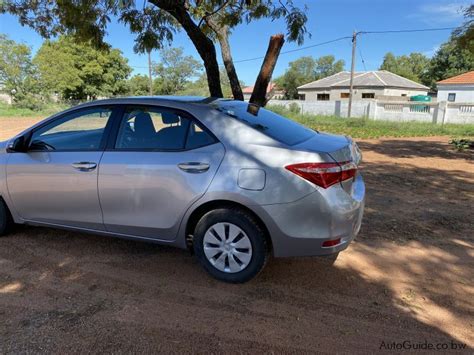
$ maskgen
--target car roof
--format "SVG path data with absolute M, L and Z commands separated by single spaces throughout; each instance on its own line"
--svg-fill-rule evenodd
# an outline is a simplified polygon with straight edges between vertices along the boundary
M 187 103 L 204 104 L 208 104 L 220 100 L 229 100 L 220 98 L 197 96 L 174 96 L 170 95 L 168 96 L 162 95 L 164 96 L 141 96 L 119 97 L 114 98 L 102 99 L 91 101 L 81 104 L 75 107 L 82 106 L 92 106 L 104 104 L 129 104 L 134 102 L 139 103 L 143 103 L 145 102 L 157 104 L 161 102 L 165 103 Z

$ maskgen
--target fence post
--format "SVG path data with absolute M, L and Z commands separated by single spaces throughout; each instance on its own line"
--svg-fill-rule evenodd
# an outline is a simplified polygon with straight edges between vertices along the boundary
M 335 116 L 337 117 L 341 117 L 341 102 L 340 100 L 336 100 L 335 103 Z
M 368 113 L 367 117 L 370 119 L 374 119 L 375 121 L 376 117 L 377 105 L 377 101 L 375 100 L 371 100 L 368 105 Z
M 448 105 L 446 101 L 443 101 L 438 103 L 438 110 L 436 119 L 436 123 L 441 123 L 441 125 L 445 125 L 444 124 L 447 119 L 447 117 Z

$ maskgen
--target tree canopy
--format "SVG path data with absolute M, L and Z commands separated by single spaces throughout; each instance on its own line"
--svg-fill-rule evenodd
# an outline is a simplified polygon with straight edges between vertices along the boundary
M 39 105 L 40 99 L 35 97 L 39 92 L 40 88 L 36 69 L 32 62 L 30 49 L 27 45 L 15 42 L 4 35 L 0 34 L 0 90 L 9 94 L 13 97 L 15 103 L 27 107 L 34 108 Z
M 55 41 L 45 41 L 37 53 L 33 61 L 37 67 L 40 75 L 40 79 L 45 90 L 50 93 L 56 93 L 64 99 L 84 100 L 101 96 L 112 96 L 126 93 L 126 80 L 131 71 L 127 59 L 123 57 L 120 51 L 116 49 L 99 50 L 86 43 L 78 43 L 74 37 L 63 36 Z
M 415 52 L 408 55 L 395 56 L 392 52 L 388 52 L 384 57 L 382 65 L 380 66 L 380 70 L 386 70 L 419 83 L 429 84 L 429 78 L 426 77 L 429 69 L 430 59 L 426 56 L 424 54 Z
M 474 70 L 474 52 L 466 48 L 460 46 L 457 38 L 451 36 L 451 39 L 440 47 L 431 60 L 429 66 L 427 74 L 427 80 L 426 84 L 434 89 L 436 86 L 436 82 L 454 76 L 470 71 Z
M 242 0 L 149 0 L 145 6 L 132 0 L 122 1 L 99 0 L 81 1 L 20 0 L 13 2 L 7 1 L 0 4 L 0 12 L 7 12 L 18 16 L 20 23 L 31 27 L 46 38 L 63 34 L 74 34 L 76 38 L 90 42 L 100 47 L 107 47 L 104 39 L 111 17 L 117 17 L 128 26 L 132 32 L 137 34 L 134 50 L 141 52 L 162 48 L 165 43 L 171 41 L 176 30 L 184 30 L 192 42 L 203 61 L 207 76 L 209 90 L 212 96 L 221 97 L 220 75 L 214 42 L 209 33 L 208 20 L 211 19 L 217 23 L 213 30 L 224 29 L 215 39 L 227 38 L 230 29 L 241 22 L 248 22 L 262 18 L 278 19 L 284 17 L 287 29 L 287 38 L 301 43 L 306 33 L 306 12 L 293 5 L 293 0 L 260 0 L 256 1 Z M 232 59 L 226 56 L 225 60 L 227 69 Z M 236 78 L 231 76 L 234 84 Z
M 175 94 L 183 90 L 190 81 L 192 79 L 197 77 L 202 71 L 202 64 L 191 56 L 183 55 L 183 48 L 179 47 L 180 48 L 172 48 L 162 49 L 160 52 L 161 61 L 152 65 L 152 70 L 156 78 L 158 93 L 164 95 Z
M 297 86 L 298 87 L 302 85 L 334 74 L 344 70 L 344 66 L 345 64 L 343 60 L 336 60 L 333 55 L 329 55 L 316 58 L 310 56 L 302 57 L 294 61 L 289 63 L 289 67 L 284 74 L 275 80 L 279 86 L 286 91 L 285 97 L 289 99 L 294 99 L 298 98 Z

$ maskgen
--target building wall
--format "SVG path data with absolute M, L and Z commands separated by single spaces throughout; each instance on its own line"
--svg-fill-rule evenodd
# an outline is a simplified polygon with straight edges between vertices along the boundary
M 461 86 L 457 85 L 444 85 L 438 87 L 438 96 L 437 100 L 441 102 L 442 101 L 448 101 L 448 97 L 449 93 L 456 93 L 455 102 L 466 103 L 474 103 L 474 85 L 465 85 Z
M 398 89 L 376 88 L 365 88 L 361 89 L 357 88 L 354 91 L 354 100 L 366 100 L 362 98 L 362 94 L 367 93 L 371 93 L 375 94 L 375 98 L 382 96 L 391 96 L 400 97 L 404 94 L 408 97 L 418 95 L 427 95 L 427 90 L 410 90 Z M 317 95 L 319 94 L 326 93 L 330 95 L 329 100 L 348 100 L 348 98 L 341 98 L 341 94 L 344 93 L 349 94 L 349 88 L 340 89 L 339 88 L 335 89 L 327 90 L 314 89 L 298 90 L 299 95 L 304 94 L 305 96 L 305 101 L 317 101 Z

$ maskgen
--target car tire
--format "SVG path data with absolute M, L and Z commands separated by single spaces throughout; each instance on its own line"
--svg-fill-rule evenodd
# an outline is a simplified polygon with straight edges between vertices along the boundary
M 196 226 L 193 241 L 194 252 L 200 263 L 209 274 L 219 280 L 231 283 L 244 283 L 255 277 L 265 266 L 268 256 L 268 250 L 265 232 L 252 215 L 247 212 L 237 208 L 221 208 L 206 213 L 200 220 Z
M 0 198 L 0 237 L 6 235 L 10 230 L 13 223 L 9 210 L 4 201 Z

